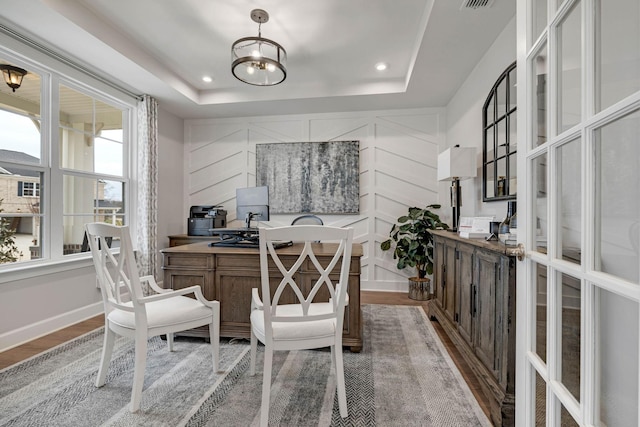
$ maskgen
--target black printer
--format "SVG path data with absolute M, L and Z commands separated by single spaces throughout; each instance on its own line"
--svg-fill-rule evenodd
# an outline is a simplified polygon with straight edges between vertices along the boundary
M 221 206 L 206 205 L 204 206 L 192 206 L 190 209 L 190 215 L 188 219 L 188 236 L 212 236 L 213 234 L 210 230 L 214 228 L 225 228 L 227 211 L 221 208 Z

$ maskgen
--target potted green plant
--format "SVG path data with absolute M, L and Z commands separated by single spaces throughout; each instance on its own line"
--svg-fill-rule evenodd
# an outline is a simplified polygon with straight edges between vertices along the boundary
M 448 225 L 442 222 L 439 216 L 429 209 L 438 209 L 442 206 L 438 204 L 431 204 L 424 208 L 410 207 L 407 214 L 398 218 L 397 223 L 392 226 L 389 234 L 390 238 L 382 242 L 380 246 L 383 251 L 394 248 L 393 258 L 397 260 L 397 268 L 401 270 L 407 267 L 412 267 L 416 268 L 418 276 L 409 278 L 409 297 L 413 299 L 425 300 L 431 298 L 430 279 L 425 276 L 433 274 L 433 236 L 430 230 L 441 229 L 449 229 Z

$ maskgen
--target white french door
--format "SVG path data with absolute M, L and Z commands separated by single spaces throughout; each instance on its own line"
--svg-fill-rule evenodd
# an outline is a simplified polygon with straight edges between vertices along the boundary
M 517 267 L 517 303 L 516 426 L 588 426 L 627 427 L 640 425 L 640 253 L 640 0 L 518 0 L 517 18 L 518 122 L 518 224 L 526 230 L 517 234 L 527 254 Z

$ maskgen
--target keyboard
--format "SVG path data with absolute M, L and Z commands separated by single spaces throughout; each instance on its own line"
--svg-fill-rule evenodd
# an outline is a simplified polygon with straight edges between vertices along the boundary
M 259 248 L 259 243 L 256 239 L 256 241 L 221 241 L 208 243 L 210 247 L 225 247 L 248 248 Z M 285 247 L 292 246 L 292 240 L 287 242 L 282 242 L 274 243 L 274 248 L 277 249 Z

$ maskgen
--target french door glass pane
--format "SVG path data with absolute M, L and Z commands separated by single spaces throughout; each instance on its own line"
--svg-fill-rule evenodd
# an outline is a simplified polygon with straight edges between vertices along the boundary
M 546 427 L 546 384 L 542 377 L 536 372 L 535 379 L 535 427 Z
M 596 371 L 598 375 L 595 388 L 599 415 L 596 419 L 596 425 L 604 427 L 611 426 L 638 426 L 638 410 L 639 386 L 638 381 L 640 361 L 638 352 L 639 322 L 638 303 L 602 289 L 597 291 L 596 344 Z
M 541 34 L 545 28 L 547 21 L 547 0 L 533 0 L 532 33 L 532 41 L 535 41 Z
M 597 0 L 596 29 L 600 31 L 596 35 L 596 93 L 600 95 L 596 99 L 596 110 L 601 111 L 640 89 L 640 2 L 636 0 Z
M 559 254 L 563 259 L 580 264 L 581 260 L 581 213 L 582 209 L 581 186 L 581 139 L 575 139 L 561 146 L 558 150 L 558 172 L 556 176 L 558 180 L 559 192 L 557 201 L 559 208 L 559 224 L 562 230 L 558 235 Z
M 596 240 L 595 266 L 597 270 L 614 275 L 637 284 L 639 279 L 638 224 L 640 220 L 640 198 L 636 196 L 640 185 L 640 145 L 637 140 L 640 133 L 640 109 L 610 123 L 595 131 L 594 153 L 596 177 L 596 228 L 595 232 Z
M 547 199 L 547 188 L 546 173 L 547 157 L 546 153 L 533 159 L 532 176 L 534 186 L 536 225 L 536 247 L 538 251 L 546 253 L 547 249 L 548 218 Z
M 535 264 L 536 278 L 536 304 L 534 312 L 536 317 L 535 323 L 536 327 L 535 332 L 534 351 L 546 364 L 547 356 L 547 308 L 547 295 L 548 291 L 547 270 L 545 265 Z
M 558 134 L 568 129 L 580 122 L 582 101 L 581 86 L 582 65 L 581 54 L 581 11 L 579 0 L 572 7 L 568 14 L 558 26 L 558 40 L 560 49 L 558 63 L 559 104 L 558 119 Z
M 561 379 L 564 385 L 579 402 L 580 400 L 580 350 L 581 328 L 581 289 L 580 280 L 566 274 L 561 274 L 562 298 L 561 333 L 562 344 L 560 349 L 561 351 L 562 368 Z
M 561 413 L 560 411 L 561 418 L 561 422 L 560 426 L 563 427 L 579 427 L 579 424 L 573 419 L 571 415 L 568 411 L 564 406 L 561 406 Z
M 534 89 L 533 93 L 535 94 L 532 98 L 532 115 L 533 131 L 532 140 L 535 146 L 543 145 L 547 140 L 548 133 L 546 116 L 548 95 L 547 90 L 547 78 L 548 74 L 547 53 L 546 43 L 541 50 L 536 56 L 532 64 L 532 70 Z

